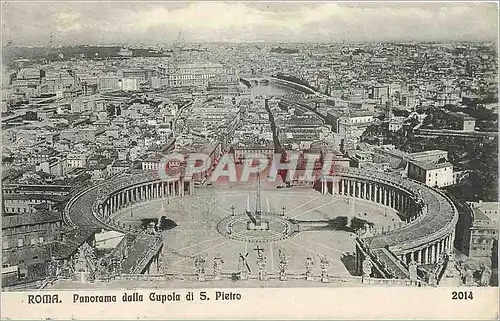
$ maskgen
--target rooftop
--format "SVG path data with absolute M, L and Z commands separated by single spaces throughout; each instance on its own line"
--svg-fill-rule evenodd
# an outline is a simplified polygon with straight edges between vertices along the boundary
M 482 209 L 477 208 L 473 208 L 474 217 L 474 221 L 481 220 L 490 220 L 492 219 L 481 210 Z
M 29 225 L 33 225 L 60 221 L 62 220 L 60 214 L 56 212 L 50 211 L 40 211 L 42 212 L 27 213 L 17 214 L 19 215 L 3 216 L 2 219 L 2 229 L 13 228 L 13 227 Z
M 463 118 L 463 120 L 475 120 L 475 118 L 470 116 L 469 115 L 462 112 L 450 112 L 452 111 L 448 112 L 451 115 L 457 117 Z
M 438 169 L 452 167 L 453 169 L 453 165 L 452 164 L 448 162 L 438 163 L 431 163 L 425 162 L 411 161 L 411 163 L 418 167 L 423 169 L 426 170 L 433 170 Z
M 426 151 L 410 153 L 410 156 L 413 158 L 421 157 L 425 156 L 436 155 L 444 154 L 444 153 L 448 154 L 448 152 L 443 150 L 429 150 L 427 151 Z
M 499 215 L 499 203 L 497 202 L 472 202 L 468 203 L 470 204 L 474 213 L 474 219 L 477 220 L 485 220 L 498 221 Z

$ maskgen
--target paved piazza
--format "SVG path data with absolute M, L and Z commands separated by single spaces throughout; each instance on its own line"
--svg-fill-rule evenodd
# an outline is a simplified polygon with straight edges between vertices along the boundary
M 165 232 L 163 259 L 167 271 L 171 273 L 195 273 L 194 256 L 206 257 L 206 272 L 211 273 L 213 258 L 220 254 L 224 261 L 223 272 L 238 272 L 238 255 L 248 253 L 248 263 L 252 273 L 257 272 L 256 255 L 256 246 L 263 248 L 268 264 L 267 272 L 279 272 L 279 250 L 284 251 L 289 257 L 288 272 L 293 273 L 304 273 L 306 257 L 313 257 L 315 262 L 313 272 L 320 274 L 319 256 L 328 256 L 330 263 L 329 273 L 332 275 L 347 276 L 351 274 L 341 261 L 342 253 L 355 251 L 354 240 L 356 234 L 328 229 L 303 230 L 280 240 L 275 240 L 264 235 L 263 240 L 257 243 L 254 239 L 261 231 L 248 231 L 250 237 L 246 237 L 245 229 L 240 227 L 238 234 L 243 237 L 231 238 L 220 232 L 219 223 L 231 218 L 233 205 L 236 218 L 248 220 L 244 210 L 255 211 L 256 193 L 254 184 L 248 185 L 220 186 L 197 188 L 195 195 L 159 200 L 136 204 L 131 208 L 125 208 L 115 214 L 114 218 L 132 225 L 139 226 L 142 218 L 158 218 L 162 212 L 162 202 L 165 216 L 179 225 Z M 399 220 L 394 210 L 361 200 L 339 196 L 323 195 L 311 188 L 297 187 L 278 189 L 274 186 L 263 186 L 261 192 L 261 212 L 275 213 L 271 223 L 279 229 L 284 227 L 279 221 L 285 205 L 285 217 L 303 221 L 325 221 L 340 216 L 356 216 L 373 223 L 378 227 L 392 225 Z

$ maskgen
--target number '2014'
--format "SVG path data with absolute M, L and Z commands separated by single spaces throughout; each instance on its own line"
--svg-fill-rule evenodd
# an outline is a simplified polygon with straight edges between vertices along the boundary
M 473 292 L 471 291 L 453 291 L 452 294 L 452 299 L 455 300 L 462 300 L 473 299 Z

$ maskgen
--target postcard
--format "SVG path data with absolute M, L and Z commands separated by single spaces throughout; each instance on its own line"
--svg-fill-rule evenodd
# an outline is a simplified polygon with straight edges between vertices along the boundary
M 325 1 L 231 2 L 6 1 L 2 3 L 2 319 L 209 319 L 232 318 L 259 319 L 498 319 L 498 2 L 343 2 Z

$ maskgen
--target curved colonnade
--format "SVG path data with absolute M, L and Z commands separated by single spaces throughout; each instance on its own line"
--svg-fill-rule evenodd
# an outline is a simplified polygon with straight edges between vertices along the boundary
M 408 264 L 413 260 L 418 264 L 433 264 L 438 262 L 441 254 L 452 250 L 455 236 L 455 228 L 458 218 L 458 212 L 450 199 L 441 192 L 415 181 L 377 172 L 369 172 L 353 168 L 338 168 L 333 176 L 325 177 L 321 182 L 321 190 L 323 194 L 343 195 L 362 199 L 390 207 L 397 211 L 403 222 L 379 231 L 369 230 L 363 235 L 359 237 L 356 246 L 356 266 L 359 273 L 362 268 L 363 259 L 369 254 L 377 253 L 378 258 L 383 260 L 385 266 L 394 269 L 406 269 Z M 407 276 L 407 273 L 399 274 L 399 276 Z
M 356 270 L 361 273 L 364 258 L 369 256 L 375 264 L 379 263 L 379 275 L 383 277 L 408 278 L 408 265 L 412 260 L 419 264 L 433 264 L 438 262 L 440 255 L 453 249 L 455 226 L 458 219 L 458 212 L 449 198 L 439 191 L 418 182 L 382 173 L 365 171 L 353 168 L 338 168 L 333 176 L 325 177 L 320 181 L 322 194 L 340 195 L 362 199 L 395 209 L 402 220 L 391 228 L 377 230 L 369 229 L 356 240 Z M 101 228 L 106 227 L 129 233 L 135 232 L 116 223 L 112 218 L 113 214 L 125 207 L 137 202 L 169 197 L 180 197 L 194 194 L 194 183 L 192 179 L 182 178 L 160 179 L 156 172 L 142 172 L 138 174 L 127 174 L 101 185 L 92 187 L 78 194 L 69 202 L 65 212 L 71 222 L 78 226 Z
M 106 219 L 110 218 L 112 214 L 125 207 L 129 206 L 133 203 L 155 199 L 170 197 L 181 197 L 185 195 L 194 195 L 194 181 L 190 178 L 185 178 L 180 176 L 176 178 L 163 179 L 158 177 L 157 172 L 143 172 L 143 173 L 121 178 L 117 183 L 112 181 L 108 184 L 106 189 L 101 191 L 99 196 L 94 204 L 95 210 L 100 216 Z
M 158 177 L 157 172 L 141 172 L 137 174 L 126 174 L 101 184 L 89 188 L 82 191 L 73 197 L 67 204 L 64 212 L 66 221 L 70 222 L 73 226 L 87 230 L 105 228 L 127 233 L 134 233 L 138 232 L 126 227 L 124 223 L 118 222 L 112 219 L 113 214 L 121 209 L 134 203 L 158 198 L 173 197 L 181 197 L 186 194 L 194 194 L 194 182 L 190 179 L 185 179 L 181 177 L 165 180 Z

